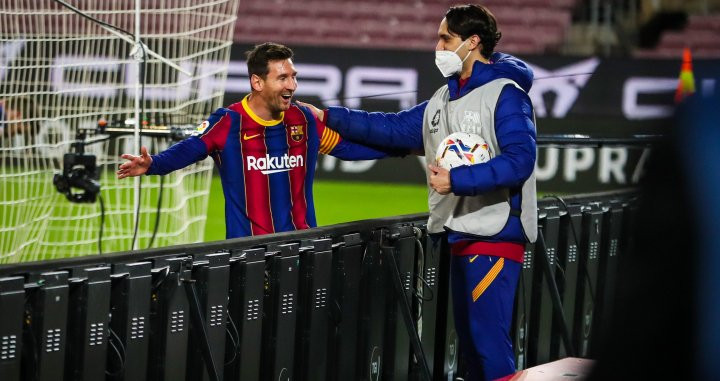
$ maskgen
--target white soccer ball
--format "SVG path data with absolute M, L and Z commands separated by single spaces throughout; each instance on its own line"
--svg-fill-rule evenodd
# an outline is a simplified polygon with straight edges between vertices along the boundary
M 462 132 L 456 132 L 449 135 L 442 140 L 436 151 L 436 157 L 437 165 L 448 170 L 452 168 L 464 165 L 470 165 L 487 162 L 491 159 L 492 153 L 489 146 L 483 138 L 478 135 Z

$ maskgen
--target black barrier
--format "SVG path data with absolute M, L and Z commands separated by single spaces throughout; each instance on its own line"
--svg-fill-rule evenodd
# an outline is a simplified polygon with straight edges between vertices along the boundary
M 532 286 L 534 270 L 534 246 L 528 243 L 525 249 L 522 267 L 520 274 L 520 278 L 515 297 L 515 306 L 513 316 L 513 322 L 511 336 L 515 353 L 516 369 L 524 369 L 528 367 L 529 335 L 532 299 Z
M 330 350 L 328 360 L 328 380 L 344 380 L 353 379 L 358 373 L 356 360 L 359 340 L 358 332 L 359 322 L 361 266 L 363 259 L 363 241 L 359 233 L 355 233 L 343 236 L 341 241 L 335 249 L 333 257 L 333 281 L 331 291 L 331 307 L 330 311 L 332 319 L 330 327 Z
M 327 379 L 327 365 L 330 318 L 330 307 L 329 300 L 332 289 L 332 240 L 328 239 L 314 240 L 311 247 L 300 248 L 300 275 L 297 334 L 298 338 L 296 349 L 295 367 L 296 379 L 300 381 L 323 381 Z
M 158 258 L 153 261 L 152 278 L 152 288 L 150 314 L 150 354 L 148 380 L 175 380 L 182 381 L 186 379 L 186 363 L 189 335 L 189 312 L 190 304 L 183 286 L 183 280 L 191 278 L 190 270 L 185 266 L 187 259 L 182 257 L 176 258 Z
M 47 381 L 54 380 L 64 373 L 67 336 L 69 295 L 68 272 L 64 271 L 40 273 L 39 278 L 28 287 L 26 291 L 24 343 L 23 352 L 24 379 Z
M 596 314 L 594 321 L 593 333 L 596 335 L 605 330 L 609 329 L 609 325 L 613 311 L 613 300 L 615 293 L 616 275 L 618 270 L 620 253 L 621 248 L 620 243 L 623 226 L 623 216 L 624 212 L 623 205 L 617 201 L 612 201 L 607 204 L 607 209 L 604 213 L 602 223 L 601 249 L 599 261 L 599 271 Z M 591 347 L 590 351 L 590 355 L 597 353 L 596 347 Z
M 535 266 L 533 272 L 531 318 L 532 326 L 528 329 L 534 334 L 528 338 L 528 349 L 532 355 L 527 361 L 532 364 L 541 364 L 549 362 L 550 358 L 552 334 L 558 331 L 553 331 L 554 303 L 553 299 L 554 295 L 552 287 L 545 285 L 555 281 L 556 271 L 560 217 L 559 208 L 553 206 L 544 209 L 539 218 L 540 228 L 539 232 L 544 241 L 545 245 L 535 252 Z M 550 279 L 548 279 L 548 271 Z
M 425 215 L 409 215 L 272 235 L 93 257 L 2 266 L 0 270 L 0 379 L 5 380 L 57 380 L 61 374 L 67 380 L 109 379 L 114 380 L 422 380 L 430 373 L 434 381 L 452 379 L 462 368 L 453 320 L 449 274 L 450 258 L 447 241 L 427 236 Z M 559 198 L 549 197 L 539 201 L 539 241 L 527 245 L 516 297 L 512 333 L 519 370 L 570 355 L 592 356 L 594 342 L 613 309 L 615 277 L 623 255 L 633 249 L 630 226 L 635 217 L 636 192 L 628 191 Z
M 382 239 L 382 232 L 377 231 L 373 233 L 373 240 L 367 242 L 362 263 L 359 318 L 360 316 L 357 375 L 364 380 L 379 380 L 382 373 L 384 344 L 384 321 L 386 313 L 388 289 L 386 289 L 386 274 L 383 267 L 383 259 L 380 249 L 380 243 Z
M 235 380 L 247 380 L 252 381 L 260 379 L 260 372 L 261 354 L 262 332 L 264 309 L 264 286 L 265 250 L 260 248 L 240 251 L 236 252 L 230 263 L 231 267 L 229 290 L 230 297 L 228 309 L 231 323 L 237 330 L 237 336 L 228 335 L 228 341 L 233 354 L 225 369 L 226 379 Z
M 294 380 L 294 367 L 297 314 L 299 271 L 299 245 L 295 243 L 276 245 L 272 250 L 269 246 L 267 266 L 269 272 L 265 296 L 266 316 L 268 317 L 267 328 L 263 330 L 262 363 L 261 378 L 268 380 Z
M 415 236 L 411 226 L 395 227 L 387 232 L 390 236 L 392 246 L 386 246 L 381 249 L 387 267 L 385 288 L 389 293 L 396 288 L 396 278 L 399 277 L 401 296 L 411 305 L 415 285 L 413 283 L 416 259 L 415 254 Z M 383 379 L 402 380 L 407 380 L 410 369 L 410 341 L 404 320 L 400 296 L 386 298 L 387 307 L 386 311 L 385 346 L 384 358 Z M 397 265 L 397 275 L 394 270 Z M 394 265 L 388 261 L 395 261 Z
M 438 318 L 438 289 L 439 281 L 438 277 L 440 262 L 440 252 L 432 249 L 433 246 L 431 237 L 427 237 L 426 226 L 420 226 L 416 232 L 420 234 L 420 238 L 416 242 L 419 253 L 417 253 L 417 266 L 419 275 L 416 284 L 419 291 L 416 300 L 416 309 L 418 314 L 417 321 L 421 341 L 428 366 L 432 372 L 436 363 L 435 352 L 437 337 L 437 331 L 436 330 Z
M 103 379 L 105 375 L 107 350 L 106 334 L 109 320 L 110 295 L 111 287 L 110 278 L 111 268 L 106 266 L 91 268 L 74 269 L 72 277 L 69 281 L 69 301 L 68 348 L 65 372 L 65 378 L 69 380 L 94 380 Z
M 22 350 L 23 317 L 25 296 L 24 283 L 24 278 L 19 276 L 13 277 L 0 278 L 0 304 L 2 313 L 0 313 L 0 379 L 5 380 L 19 380 L 21 375 L 21 358 L 20 354 Z
M 188 370 L 187 379 L 192 380 L 214 380 L 208 366 L 208 356 L 212 356 L 212 362 L 219 381 L 223 378 L 223 363 L 225 355 L 227 310 L 229 274 L 229 253 L 214 253 L 216 254 L 199 255 L 194 258 L 192 272 L 192 285 L 197 296 L 197 301 L 190 300 L 190 313 L 202 327 L 190 324 L 190 350 L 188 354 Z M 199 311 L 195 308 L 195 304 L 199 307 Z M 199 316 L 193 313 L 199 312 Z
M 151 282 L 151 262 L 136 262 L 127 264 L 120 263 L 113 266 L 113 273 L 110 277 L 111 285 L 109 343 L 113 350 L 108 350 L 108 379 L 113 380 L 145 380 L 148 367 L 148 352 L 149 345 L 148 324 L 150 312 Z
M 452 379 L 458 369 L 459 351 L 458 337 L 455 327 L 453 316 L 453 311 L 450 293 L 450 263 L 449 246 L 446 240 L 429 237 L 430 243 L 430 249 L 435 256 L 439 257 L 438 276 L 438 283 L 436 296 L 437 302 L 436 319 L 436 329 L 434 359 L 431 371 L 433 372 L 433 379 Z
M 583 209 L 581 244 L 579 265 L 583 281 L 578 281 L 578 291 L 577 316 L 575 324 L 575 342 L 576 354 L 582 357 L 588 357 L 593 324 L 598 297 L 599 257 L 601 251 L 602 219 L 603 212 L 601 206 L 596 203 L 592 203 Z
M 558 252 L 558 261 L 559 267 L 563 271 L 558 271 L 556 279 L 562 300 L 563 317 L 567 328 L 571 333 L 575 325 L 575 308 L 578 283 L 578 279 L 583 279 L 579 271 L 579 253 L 580 242 L 579 234 L 581 227 L 581 205 L 567 205 L 563 202 L 563 213 L 560 220 L 560 228 Z M 562 358 L 575 353 L 575 345 L 571 343 L 567 344 L 556 335 L 553 339 L 551 358 Z M 556 324 L 560 317 L 556 316 Z

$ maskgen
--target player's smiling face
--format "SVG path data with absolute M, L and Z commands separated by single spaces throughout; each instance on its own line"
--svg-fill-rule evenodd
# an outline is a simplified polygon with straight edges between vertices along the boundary
M 297 72 L 290 58 L 285 60 L 276 60 L 268 62 L 268 67 L 269 71 L 264 81 L 263 87 L 260 94 L 274 118 L 279 118 L 279 113 L 289 109 L 291 100 L 295 90 L 297 89 Z

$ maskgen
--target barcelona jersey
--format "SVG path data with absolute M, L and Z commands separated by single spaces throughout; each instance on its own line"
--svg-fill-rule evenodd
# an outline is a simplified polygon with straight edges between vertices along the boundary
M 387 156 L 386 152 L 343 140 L 336 132 L 328 128 L 307 109 L 294 104 L 276 120 L 263 120 L 251 110 L 246 97 L 241 102 L 216 110 L 201 126 L 197 134 L 152 157 L 153 161 L 147 174 L 165 174 L 203 159 L 209 155 L 213 158 L 220 173 L 225 198 L 226 236 L 230 238 L 304 229 L 316 226 L 312 186 L 318 153 L 329 154 L 345 160 L 375 159 Z

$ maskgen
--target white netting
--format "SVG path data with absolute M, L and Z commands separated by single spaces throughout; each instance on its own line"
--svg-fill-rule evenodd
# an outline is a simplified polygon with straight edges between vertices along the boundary
M 95 127 L 99 119 L 104 117 L 112 125 L 121 124 L 135 115 L 135 88 L 138 76 L 137 62 L 129 56 L 133 46 L 90 21 L 49 0 L 0 0 L 0 103 L 4 116 L 0 120 L 0 264 L 97 253 L 101 210 L 99 203 L 83 204 L 71 203 L 53 187 L 53 175 L 62 170 L 63 154 L 70 152 L 78 127 Z M 188 76 L 149 56 L 147 62 L 144 109 L 148 125 L 174 125 L 197 124 L 213 110 L 221 105 L 234 26 L 239 0 L 220 0 L 201 2 L 194 0 L 142 0 L 140 16 L 140 35 L 148 48 L 193 74 Z M 202 241 L 212 165 L 209 159 L 164 177 L 161 217 L 153 247 Z M 120 161 L 119 154 L 135 152 L 133 135 L 125 135 L 86 147 L 86 153 L 96 154 L 105 208 L 103 252 L 129 250 L 133 236 L 135 203 L 133 179 L 116 180 L 114 172 Z M 68 0 L 71 4 L 89 15 L 133 33 L 136 29 L 136 3 L 131 0 Z M 142 179 L 141 209 L 138 236 L 139 248 L 148 247 L 154 229 L 160 177 L 150 176 Z M 171 143 L 170 138 L 145 136 L 141 141 L 152 152 L 159 152 Z

